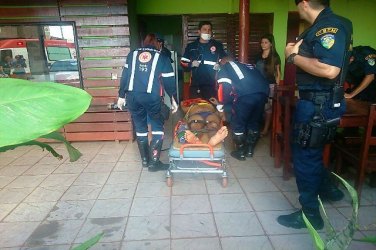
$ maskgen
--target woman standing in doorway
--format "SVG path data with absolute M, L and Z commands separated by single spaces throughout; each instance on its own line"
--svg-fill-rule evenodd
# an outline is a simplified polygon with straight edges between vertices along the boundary
M 273 97 L 274 93 L 274 88 L 275 84 L 279 84 L 281 73 L 280 67 L 281 63 L 280 57 L 276 50 L 274 36 L 271 34 L 265 34 L 261 39 L 260 43 L 261 51 L 257 59 L 256 63 L 256 67 L 264 76 L 268 80 L 270 89 L 269 100 L 265 107 L 265 116 L 263 129 L 261 131 L 261 137 L 267 134 L 269 130 L 272 118 L 272 101 L 270 97 Z

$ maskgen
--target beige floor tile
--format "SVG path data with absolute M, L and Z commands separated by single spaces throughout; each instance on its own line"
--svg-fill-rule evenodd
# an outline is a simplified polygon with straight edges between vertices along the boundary
M 51 221 L 64 220 L 72 220 L 85 219 L 94 205 L 95 201 L 93 200 L 90 200 L 86 201 L 61 201 L 57 202 L 53 208 L 51 210 L 46 219 L 47 220 Z
M 171 201 L 171 213 L 174 214 L 185 214 L 206 213 L 211 213 L 212 211 L 208 195 L 186 195 L 182 196 L 172 196 Z
M 193 249 L 198 250 L 209 250 L 207 249 L 214 250 L 221 250 L 222 248 L 221 249 L 219 238 L 194 238 L 192 239 L 173 239 L 171 242 L 171 249 L 178 250 L 189 250 Z
M 124 241 L 122 245 L 122 250 L 129 250 L 133 249 L 142 250 L 151 250 L 149 249 L 161 250 L 170 249 L 170 240 L 143 240 L 139 241 Z
M 281 192 L 264 192 L 260 193 L 247 193 L 247 196 L 256 212 L 259 211 L 278 210 L 284 210 L 293 209 L 293 207 L 290 203 Z
M 231 236 L 244 236 L 261 235 L 265 234 L 258 219 L 254 212 L 241 212 L 237 213 L 214 213 L 216 223 L 220 237 Z
M 72 243 L 82 226 L 85 220 L 65 220 L 63 221 L 46 221 L 41 224 L 35 229 L 26 242 L 25 245 L 30 247 L 35 246 L 42 245 L 40 244 L 47 245 L 51 245 L 68 244 Z
M 272 250 L 274 249 L 271 244 L 267 236 L 245 236 L 243 237 L 225 237 L 221 238 L 222 248 L 224 250 L 248 250 L 252 249 L 263 250 Z
M 166 239 L 170 239 L 170 216 L 144 216 L 142 217 L 129 217 L 125 233 L 125 241 L 140 240 L 147 240 Z
M 213 214 L 189 214 L 185 215 L 171 215 L 171 236 L 173 239 L 182 238 L 194 238 L 211 237 L 218 236 L 213 216 Z
M 11 247 L 22 246 L 23 244 L 34 231 L 40 223 L 41 222 L 10 222 L 8 223 L 0 223 L 0 246 L 3 248 L 7 247 Z
M 244 194 L 220 194 L 216 195 L 210 195 L 210 200 L 212 207 L 214 213 L 229 212 L 249 212 L 253 211 L 253 209 L 250 204 L 247 198 Z
M 127 217 L 114 217 L 112 218 L 90 218 L 85 222 L 77 236 L 74 242 L 77 243 L 82 243 L 92 238 L 100 233 L 104 233 L 99 242 L 108 242 L 121 241 L 123 236 L 126 224 Z
M 105 200 L 96 200 L 96 201 L 90 212 L 88 216 L 88 218 L 106 218 L 121 217 L 125 217 L 129 215 L 130 208 L 132 203 L 132 199 L 107 199 Z
M 150 197 L 148 198 L 134 198 L 132 206 L 130 213 L 130 216 L 149 216 L 166 215 L 170 215 L 171 207 L 171 198 L 169 197 Z

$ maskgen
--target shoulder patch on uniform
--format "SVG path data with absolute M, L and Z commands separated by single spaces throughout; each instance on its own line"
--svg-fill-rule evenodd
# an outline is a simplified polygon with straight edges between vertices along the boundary
M 369 65 L 372 66 L 376 65 L 375 64 L 375 59 L 374 58 L 370 58 L 367 60 Z
M 146 63 L 150 61 L 152 56 L 151 57 L 151 53 L 146 51 L 144 52 L 142 52 L 139 56 L 138 58 L 141 63 Z
M 316 32 L 316 36 L 320 36 L 327 33 L 331 33 L 333 34 L 337 33 L 338 29 L 338 28 L 331 27 L 328 27 L 324 28 Z
M 322 36 L 320 39 L 321 44 L 324 48 L 329 49 L 334 45 L 335 41 L 335 36 L 332 34 L 329 34 Z
M 364 59 L 368 62 L 368 63 L 370 66 L 374 66 L 375 64 L 376 58 L 376 54 L 371 54 L 369 55 Z

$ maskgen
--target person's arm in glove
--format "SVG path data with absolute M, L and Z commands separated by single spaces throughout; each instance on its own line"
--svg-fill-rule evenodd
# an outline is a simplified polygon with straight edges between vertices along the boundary
M 119 97 L 117 103 L 118 108 L 121 110 L 123 110 L 124 105 L 125 107 L 126 102 L 125 98 L 123 98 Z
M 213 70 L 218 71 L 219 71 L 220 67 L 221 66 L 217 63 L 213 66 Z
M 171 110 L 172 114 L 176 113 L 178 109 L 178 104 L 176 102 L 174 97 L 171 97 Z
M 195 60 L 193 62 L 192 60 L 191 67 L 199 67 L 200 63 L 202 62 Z

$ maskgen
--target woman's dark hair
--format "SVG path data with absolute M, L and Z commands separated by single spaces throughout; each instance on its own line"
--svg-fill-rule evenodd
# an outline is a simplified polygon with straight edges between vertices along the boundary
M 158 40 L 156 34 L 152 33 L 148 33 L 150 34 L 147 34 L 143 42 L 143 47 L 151 47 L 158 48 Z
M 271 49 L 266 59 L 265 57 L 265 64 L 264 69 L 266 74 L 268 75 L 275 76 L 276 72 L 276 64 L 279 64 L 279 56 L 277 52 L 275 47 L 275 43 L 274 36 L 271 34 L 266 34 L 261 37 L 260 41 L 263 39 L 267 39 L 271 44 Z M 261 48 L 261 52 L 262 54 L 262 50 Z

